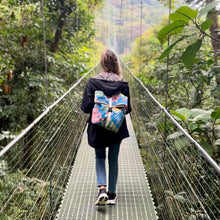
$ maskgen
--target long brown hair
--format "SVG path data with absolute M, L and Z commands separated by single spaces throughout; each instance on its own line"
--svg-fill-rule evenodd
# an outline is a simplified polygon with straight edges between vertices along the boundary
M 116 55 L 112 50 L 108 49 L 102 53 L 101 58 L 101 59 L 100 63 L 103 70 L 103 71 L 107 72 L 111 72 L 116 74 L 120 76 L 121 74 L 121 70 L 120 66 L 119 61 Z

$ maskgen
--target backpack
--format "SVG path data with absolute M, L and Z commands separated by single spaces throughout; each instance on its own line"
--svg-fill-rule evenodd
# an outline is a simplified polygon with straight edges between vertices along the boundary
M 102 91 L 98 90 L 95 93 L 94 100 L 95 104 L 92 111 L 92 123 L 95 124 L 99 125 L 109 130 L 114 132 L 118 132 L 124 119 L 127 107 L 127 97 L 120 93 L 116 94 L 111 97 L 107 97 Z

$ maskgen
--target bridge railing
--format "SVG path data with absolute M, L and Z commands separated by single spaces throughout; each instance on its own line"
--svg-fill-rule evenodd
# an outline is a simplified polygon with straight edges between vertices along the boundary
M 62 198 L 64 191 L 79 144 L 81 136 L 84 130 L 87 118 L 80 109 L 81 101 L 85 85 L 89 77 L 96 73 L 98 67 L 95 67 L 83 77 L 58 100 L 54 104 L 50 106 L 31 124 L 19 135 L 5 147 L 0 152 L 0 220 L 17 219 L 53 219 L 56 213 L 57 208 Z
M 52 219 L 55 215 L 72 167 L 82 133 L 86 123 L 86 116 L 79 110 L 83 91 L 88 78 L 99 71 L 97 66 L 77 82 L 73 87 L 51 106 L 0 152 L 0 219 Z M 162 219 L 218 219 L 220 214 L 220 183 L 218 173 L 219 168 L 213 160 L 208 160 L 205 154 L 194 140 L 189 138 L 187 134 L 160 104 L 154 98 L 138 79 L 124 65 L 124 75 L 130 83 L 132 101 L 132 118 L 143 157 L 157 207 L 158 213 Z
M 220 168 L 195 140 L 192 139 L 188 134 L 174 119 L 166 110 L 151 94 L 141 81 L 135 77 L 126 65 L 122 64 L 125 78 L 129 81 L 132 106 L 132 110 L 131 114 L 133 123 L 137 136 L 143 160 L 145 164 L 146 170 L 150 183 L 160 219 L 167 219 L 171 220 L 178 219 L 187 219 L 191 220 L 196 219 L 220 219 Z

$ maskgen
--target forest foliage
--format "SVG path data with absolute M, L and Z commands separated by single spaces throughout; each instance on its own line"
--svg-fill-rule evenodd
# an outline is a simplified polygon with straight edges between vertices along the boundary
M 220 2 L 209 1 L 187 1 L 196 4 L 197 8 L 187 5 L 171 9 L 171 14 L 164 18 L 159 24 L 148 30 L 141 36 L 136 39 L 133 45 L 131 54 L 125 59 L 130 68 L 151 92 L 193 139 L 197 141 L 202 147 L 214 160 L 216 164 L 220 164 L 220 54 L 219 11 L 216 10 L 216 6 Z M 156 107 L 151 107 L 150 98 L 144 98 L 137 86 L 135 90 L 143 100 L 137 101 L 134 106 L 138 112 L 135 126 L 143 160 L 154 198 L 159 219 L 209 219 L 219 218 L 219 208 L 215 210 L 209 203 L 213 202 L 214 206 L 219 207 L 219 177 L 212 176 L 212 166 L 204 166 L 206 159 L 202 155 L 202 160 L 196 159 L 200 154 L 196 148 L 179 129 L 169 128 L 175 125 L 165 117 L 161 128 L 158 119 L 162 115 L 156 113 Z M 185 175 L 189 178 L 191 187 L 198 190 L 197 194 L 207 210 L 213 211 L 213 217 L 208 217 L 195 200 L 186 183 Z M 201 182 L 206 183 L 212 190 L 203 194 L 203 189 L 199 187 Z M 165 138 L 156 135 L 162 130 Z M 192 203 L 191 208 L 187 209 L 188 203 Z M 183 164 L 191 164 L 189 169 Z M 180 166 L 175 167 L 178 162 Z M 167 6 L 168 1 L 164 0 Z M 161 143 L 165 139 L 166 143 Z M 194 149 L 196 153 L 193 156 Z M 207 197 L 209 202 L 205 201 Z
M 0 55 L 0 142 L 1 148 L 12 139 L 38 116 L 45 108 L 59 97 L 83 74 L 98 61 L 96 54 L 103 50 L 105 45 L 120 46 L 119 52 L 123 53 L 129 50 L 129 46 L 134 39 L 131 54 L 125 58 L 133 71 L 144 83 L 156 97 L 174 113 L 175 117 L 179 117 L 186 129 L 190 127 L 192 117 L 184 119 L 181 109 L 193 110 L 198 109 L 209 112 L 209 122 L 199 123 L 190 131 L 195 138 L 203 136 L 200 140 L 208 152 L 214 152 L 215 159 L 219 160 L 219 135 L 213 135 L 209 125 L 213 125 L 212 112 L 217 111 L 219 106 L 220 89 L 219 40 L 213 34 L 218 32 L 219 19 L 215 9 L 218 2 L 214 1 L 203 7 L 197 9 L 184 5 L 176 9 L 173 0 L 172 11 L 168 18 L 161 16 L 169 10 L 163 11 L 164 7 L 152 1 L 143 1 L 143 11 L 142 18 L 140 18 L 140 1 L 132 1 L 132 5 L 129 1 L 111 1 L 111 9 L 106 13 L 106 8 L 102 9 L 102 16 L 96 16 L 96 23 L 94 28 L 95 9 L 101 9 L 104 1 L 63 1 L 57 0 L 47 1 L 42 8 L 42 1 L 26 0 L 27 1 L 2 0 L 0 7 Z M 140 32 L 140 23 L 141 21 L 144 34 L 136 39 Z M 219 125 L 215 120 L 214 124 L 217 130 Z M 167 6 L 167 1 L 161 1 Z M 117 38 L 117 45 L 113 45 Z M 97 42 L 93 41 L 95 35 Z
M 71 0 L 72 1 L 60 0 L 45 1 L 31 0 L 0 0 L 0 47 L 0 151 L 4 147 L 44 111 L 50 105 L 62 95 L 86 72 L 97 63 L 100 55 L 96 56 L 98 50 L 104 46 L 99 43 L 95 43 L 93 39 L 95 34 L 94 25 L 95 10 L 100 8 L 104 4 L 102 0 L 91 1 Z M 34 132 L 33 129 L 17 144 L 21 143 L 21 154 L 17 145 L 12 147 L 10 151 L 0 157 L 0 189 L 1 193 L 0 204 L 1 209 L 0 214 L 0 219 L 4 220 L 13 219 L 26 219 L 26 215 L 31 219 L 39 219 L 41 215 L 50 216 L 55 215 L 62 196 L 69 172 L 66 162 L 65 166 L 60 162 L 58 168 L 54 171 L 56 176 L 53 181 L 44 176 L 47 169 L 52 170 L 50 165 L 60 158 L 55 158 L 54 153 L 47 153 L 40 156 L 41 167 L 36 169 L 39 173 L 31 175 L 29 171 L 30 165 L 26 162 L 36 163 L 33 157 L 39 157 L 38 153 L 31 155 L 30 151 L 34 151 L 40 146 L 31 145 L 32 137 L 33 133 L 41 135 L 41 147 L 46 143 L 48 152 L 53 148 L 53 152 L 62 150 L 61 146 L 57 147 L 53 144 L 49 147 L 47 137 L 43 139 L 45 132 L 43 127 Z M 53 211 L 51 215 L 51 207 L 48 208 L 48 198 L 54 201 Z M 68 148 L 73 151 L 78 145 L 72 141 Z M 66 173 L 58 184 L 58 177 L 64 172 Z M 71 159 L 69 163 L 72 165 L 74 153 L 70 153 Z M 54 127 L 48 131 L 52 132 L 54 137 Z M 66 105 L 62 112 L 65 115 Z M 16 161 L 15 167 L 12 161 Z M 54 194 L 53 199 L 49 198 Z M 43 172 L 43 177 L 39 176 Z M 72 117 L 75 117 L 74 111 Z M 52 158 L 48 159 L 51 154 Z M 41 212 L 46 209 L 45 213 Z M 62 117 L 62 113 L 58 116 Z M 55 117 L 55 121 L 59 117 Z M 79 128 L 83 129 L 83 125 Z
M 79 0 L 63 1 L 59 0 L 45 1 L 43 6 L 42 1 L 28 0 L 24 1 L 10 0 L 2 0 L 0 6 L 0 111 L 0 141 L 2 147 L 11 139 L 35 119 L 45 108 L 56 100 L 61 95 L 83 74 L 98 61 L 96 57 L 96 50 L 100 46 L 93 41 L 94 33 L 94 21 L 95 9 L 102 7 L 103 0 L 93 1 L 83 1 Z
M 213 25 L 215 25 L 215 35 L 218 30 L 218 23 L 216 24 L 216 19 L 212 19 L 214 14 L 218 21 L 218 16 L 216 12 L 216 6 L 220 3 L 214 1 L 198 9 L 185 5 L 172 10 L 168 18 L 164 18 L 161 23 L 147 31 L 140 37 L 136 39 L 130 57 L 126 58 L 132 69 L 136 74 L 165 107 L 165 104 L 174 116 L 182 125 L 213 157 L 218 162 L 220 161 L 219 132 L 219 115 L 213 119 L 214 112 L 219 112 L 220 102 L 220 74 L 219 59 L 220 61 L 219 51 L 220 39 L 212 34 Z
M 105 45 L 116 47 L 118 53 L 125 54 L 131 49 L 131 54 L 124 59 L 133 71 L 157 98 L 171 113 L 175 118 L 204 148 L 216 161 L 220 163 L 220 98 L 219 38 L 213 35 L 219 32 L 219 19 L 216 13 L 216 2 L 212 2 L 204 7 L 197 9 L 188 6 L 174 7 L 169 17 L 160 17 L 169 11 L 154 1 L 143 1 L 143 13 L 140 19 L 140 13 L 141 5 L 139 0 L 127 1 L 112 0 L 113 9 L 107 12 L 103 10 L 102 15 L 97 17 L 95 28 L 94 24 L 95 10 L 103 6 L 103 0 L 69 0 L 57 0 L 47 1 L 42 5 L 43 1 L 31 0 L 20 1 L 16 0 L 0 0 L 0 129 L 0 150 L 52 103 L 59 97 L 81 76 L 98 61 L 96 54 L 105 48 Z M 0 186 L 2 190 L 17 183 L 18 179 L 24 179 L 24 172 L 12 173 L 6 177 L 8 170 L 3 159 L 0 164 L 4 168 L 0 170 L 1 177 Z M 35 189 L 36 193 L 44 182 L 38 180 L 27 179 L 23 187 L 29 191 Z M 28 192 L 24 199 L 28 207 L 34 203 Z M 179 133 L 173 133 L 168 138 L 179 139 Z M 14 206 L 16 210 L 8 210 L 13 213 L 19 213 L 23 211 Z M 140 27 L 141 21 L 144 35 L 139 36 L 141 32 Z M 167 0 L 161 1 L 167 6 Z M 8 197 L 5 193 L 2 197 Z

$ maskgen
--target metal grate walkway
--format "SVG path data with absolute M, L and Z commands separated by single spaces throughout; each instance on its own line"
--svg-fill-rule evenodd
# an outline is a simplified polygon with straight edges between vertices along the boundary
M 95 220 L 93 219 L 102 220 L 125 220 L 123 219 L 132 220 L 142 220 L 157 219 L 155 208 L 152 199 L 149 186 L 141 159 L 134 131 L 131 122 L 130 116 L 127 116 L 127 124 L 129 129 L 130 137 L 124 140 L 121 145 L 119 157 L 119 174 L 117 188 L 118 199 L 116 206 L 102 206 L 98 207 L 94 205 L 98 190 L 96 186 L 95 161 L 94 150 L 87 145 L 86 131 L 84 133 L 74 166 L 73 167 L 69 182 L 57 217 L 58 220 Z

